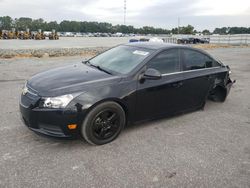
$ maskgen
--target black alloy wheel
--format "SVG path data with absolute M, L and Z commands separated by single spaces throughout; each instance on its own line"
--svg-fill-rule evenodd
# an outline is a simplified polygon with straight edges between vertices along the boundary
M 81 131 L 82 135 L 88 143 L 95 145 L 100 145 L 108 143 L 112 141 L 119 135 L 125 124 L 125 114 L 123 108 L 118 104 L 114 102 L 104 102 L 92 109 L 88 114 L 83 122 Z
M 96 115 L 92 122 L 92 127 L 94 135 L 97 139 L 106 139 L 113 136 L 117 131 L 119 127 L 120 122 L 120 118 L 116 112 L 114 110 L 110 109 L 105 109 Z

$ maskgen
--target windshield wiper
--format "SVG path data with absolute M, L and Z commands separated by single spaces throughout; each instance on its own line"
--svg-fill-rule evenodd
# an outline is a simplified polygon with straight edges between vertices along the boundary
M 84 61 L 86 62 L 82 62 L 93 67 L 97 68 L 97 69 L 106 73 L 112 75 L 112 73 L 103 68 L 98 65 L 91 64 L 89 61 Z
M 108 74 L 112 75 L 113 74 L 109 71 L 108 71 L 105 69 L 99 66 L 94 65 L 95 67 L 102 71 L 107 73 Z

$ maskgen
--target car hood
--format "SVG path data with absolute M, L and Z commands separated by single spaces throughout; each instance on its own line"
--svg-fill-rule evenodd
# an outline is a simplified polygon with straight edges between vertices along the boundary
M 80 63 L 77 64 L 66 66 L 61 67 L 52 69 L 44 72 L 39 73 L 35 75 L 27 82 L 27 86 L 36 91 L 38 95 L 44 97 L 49 96 L 53 97 L 70 93 L 85 92 L 89 87 L 93 88 L 94 87 L 98 87 L 116 83 L 120 81 L 121 77 L 113 75 L 110 75 L 93 67 Z

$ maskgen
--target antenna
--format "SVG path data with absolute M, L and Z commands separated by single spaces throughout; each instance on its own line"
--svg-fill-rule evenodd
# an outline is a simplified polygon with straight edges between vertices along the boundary
M 124 25 L 126 25 L 126 0 L 124 0 Z

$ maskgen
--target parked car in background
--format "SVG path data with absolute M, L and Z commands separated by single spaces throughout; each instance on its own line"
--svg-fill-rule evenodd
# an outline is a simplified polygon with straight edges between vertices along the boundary
M 78 32 L 74 34 L 74 37 L 83 37 L 83 34 L 79 32 Z
M 125 35 L 122 33 L 118 32 L 112 35 L 115 37 L 123 37 Z
M 71 32 L 65 32 L 64 35 L 66 37 L 74 37 L 75 34 Z
M 130 44 L 132 42 L 139 42 L 139 39 L 137 39 L 133 38 L 129 40 Z
M 180 44 L 203 44 L 208 43 L 210 42 L 209 38 L 200 38 L 188 37 L 190 38 L 185 38 L 177 39 L 177 43 Z

